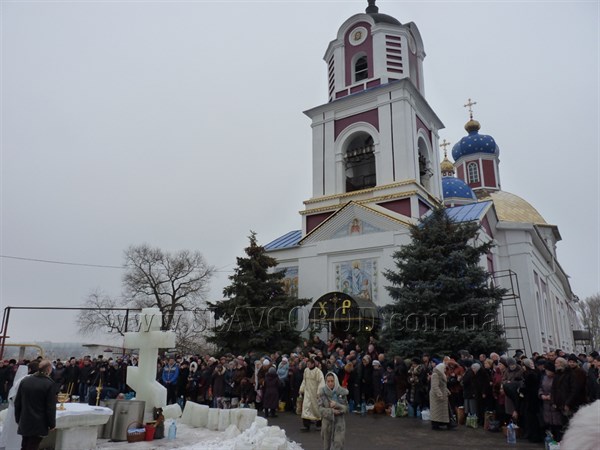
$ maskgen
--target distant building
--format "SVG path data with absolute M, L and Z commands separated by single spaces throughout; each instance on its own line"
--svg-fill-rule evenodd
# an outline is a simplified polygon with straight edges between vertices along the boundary
M 304 112 L 312 120 L 312 197 L 304 202 L 302 229 L 289 232 L 265 246 L 286 273 L 285 285 L 290 293 L 315 300 L 310 310 L 311 321 L 323 321 L 331 333 L 342 335 L 347 322 L 338 320 L 350 310 L 371 311 L 392 301 L 384 287 L 389 284 L 383 275 L 385 270 L 394 268 L 392 254 L 401 246 L 410 242 L 408 227 L 443 201 L 449 215 L 457 221 L 476 221 L 481 224 L 481 239 L 491 239 L 497 245 L 482 264 L 493 274 L 496 282 L 509 290 L 498 318 L 505 326 L 507 337 L 513 349 L 522 348 L 528 353 L 560 348 L 566 351 L 576 350 L 572 330 L 577 327 L 573 304 L 575 299 L 566 274 L 556 259 L 556 244 L 561 239 L 557 226 L 548 224 L 532 206 L 519 196 L 500 190 L 499 148 L 492 137 L 479 134 L 480 123 L 471 119 L 466 126 L 468 134 L 452 149 L 453 163 L 446 158 L 439 164 L 439 132 L 444 126 L 425 99 L 423 77 L 424 46 L 415 23 L 402 24 L 393 17 L 379 13 L 374 1 L 370 1 L 365 13 L 354 15 L 344 22 L 325 52 L 329 90 L 328 102 Z

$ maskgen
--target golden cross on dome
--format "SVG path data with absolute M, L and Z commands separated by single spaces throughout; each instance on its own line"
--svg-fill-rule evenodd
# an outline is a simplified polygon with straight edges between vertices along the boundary
M 467 103 L 463 106 L 469 109 L 470 120 L 473 120 L 473 115 L 472 106 L 478 103 L 473 101 L 469 98 Z
M 442 147 L 444 151 L 444 157 L 447 157 L 447 147 L 451 144 L 445 138 L 440 145 L 440 147 Z

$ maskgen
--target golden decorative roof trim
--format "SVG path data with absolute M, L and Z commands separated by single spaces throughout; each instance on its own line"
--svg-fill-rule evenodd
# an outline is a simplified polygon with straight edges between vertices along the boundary
M 381 211 L 379 211 L 371 207 L 358 203 L 358 206 L 368 210 L 369 211 L 375 214 L 390 220 L 392 220 L 405 225 L 412 225 L 413 223 L 392 216 Z M 376 205 L 382 208 L 386 208 L 378 205 Z M 392 212 L 394 211 L 389 210 Z
M 415 183 L 418 183 L 413 179 L 404 181 L 375 187 L 362 190 L 339 194 L 334 194 L 326 196 L 310 199 L 303 202 L 305 205 L 310 204 L 332 199 L 341 199 L 350 197 L 355 196 L 358 194 L 364 194 L 377 191 L 403 186 Z
M 389 215 L 385 214 L 370 207 L 363 205 L 358 202 L 354 201 L 349 201 L 340 208 L 338 210 L 334 211 L 332 215 L 324 220 L 320 223 L 304 237 L 300 239 L 299 244 L 303 243 L 307 239 L 314 234 L 324 226 L 331 219 L 336 215 L 340 213 L 344 209 L 348 207 L 352 204 L 367 210 L 375 214 L 385 218 L 399 223 L 403 225 L 409 226 L 413 224 L 412 223 L 398 219 Z
M 418 194 L 418 190 L 413 190 L 411 191 L 403 192 L 391 194 L 386 195 L 362 200 L 352 200 L 349 202 L 344 204 L 334 205 L 307 210 L 299 211 L 299 215 L 307 215 L 316 213 L 332 211 L 333 212 L 337 211 L 345 207 L 348 203 L 352 202 L 357 204 L 363 206 L 368 203 L 379 202 L 389 200 L 399 199 L 412 196 Z

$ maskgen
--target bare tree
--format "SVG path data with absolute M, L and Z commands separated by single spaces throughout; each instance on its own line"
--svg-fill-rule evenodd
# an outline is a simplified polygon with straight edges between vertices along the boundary
M 139 326 L 139 310 L 127 315 L 116 309 L 129 308 L 136 310 L 149 307 L 157 307 L 163 315 L 162 330 L 175 330 L 177 345 L 191 350 L 203 342 L 202 333 L 207 329 L 204 302 L 210 280 L 215 269 L 207 264 L 200 252 L 191 252 L 187 250 L 171 253 L 144 244 L 137 246 L 130 246 L 124 253 L 123 297 L 111 297 L 100 289 L 93 290 L 85 300 L 84 307 L 94 309 L 79 312 L 76 320 L 81 334 L 88 335 L 97 332 L 115 332 L 123 336 L 126 331 L 135 331 Z
M 595 294 L 578 303 L 580 317 L 582 318 L 585 329 L 590 333 L 592 349 L 598 349 L 600 345 L 600 294 Z
M 123 277 L 124 294 L 125 298 L 131 300 L 136 307 L 157 307 L 163 314 L 162 329 L 171 329 L 179 313 L 201 308 L 208 289 L 208 284 L 214 272 L 214 268 L 206 263 L 201 253 L 183 250 L 173 254 L 144 244 L 137 246 L 130 246 L 125 252 L 125 267 L 126 271 Z
M 95 308 L 92 310 L 84 310 L 79 312 L 76 320 L 80 333 L 84 335 L 90 335 L 99 332 L 116 332 L 122 336 L 127 329 L 125 322 L 125 316 L 116 311 L 117 308 L 123 308 L 122 302 L 118 299 L 110 296 L 98 287 L 90 292 L 83 306 L 86 308 Z

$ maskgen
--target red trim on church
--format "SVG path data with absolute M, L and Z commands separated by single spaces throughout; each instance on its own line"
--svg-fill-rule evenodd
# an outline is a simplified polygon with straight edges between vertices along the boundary
M 410 199 L 401 199 L 388 202 L 378 203 L 378 205 L 395 212 L 406 216 L 411 218 L 411 212 Z
M 332 215 L 334 213 L 328 212 L 327 213 L 323 213 L 311 215 L 306 216 L 306 232 L 308 233 L 310 232 Z
M 431 208 L 426 204 L 420 200 L 418 201 L 419 205 L 419 211 L 420 217 L 421 217 L 428 212 Z
M 365 122 L 370 124 L 374 127 L 379 131 L 379 118 L 377 109 L 373 109 L 368 111 L 341 119 L 335 120 L 334 125 L 334 139 L 337 139 L 340 133 L 350 125 L 359 122 Z
M 379 86 L 381 83 L 380 79 L 374 79 L 376 80 L 372 80 L 368 82 L 367 83 L 367 88 L 371 88 L 377 86 Z
M 492 187 L 497 188 L 497 182 L 495 173 L 494 168 L 494 162 L 491 160 L 482 160 L 483 170 L 484 179 L 486 187 Z
M 464 165 L 460 164 L 456 169 L 457 177 L 458 178 L 466 182 L 464 171 Z
M 372 78 L 374 75 L 374 69 L 373 46 L 371 31 L 371 25 L 367 22 L 358 22 L 347 31 L 344 37 L 345 61 L 346 72 L 345 75 L 346 87 L 352 84 L 352 78 L 354 71 L 352 64 L 353 57 L 358 53 L 364 52 L 366 54 L 368 63 L 368 79 Z M 360 26 L 364 27 L 367 31 L 367 37 L 364 42 L 357 46 L 350 45 L 350 33 Z

